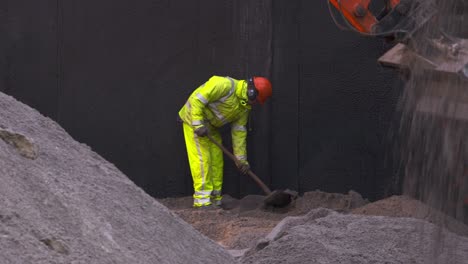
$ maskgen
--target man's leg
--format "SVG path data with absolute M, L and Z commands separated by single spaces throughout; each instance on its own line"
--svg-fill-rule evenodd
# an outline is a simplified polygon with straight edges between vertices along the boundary
M 221 205 L 222 195 L 223 173 L 224 162 L 223 157 L 223 153 L 221 149 L 213 143 L 212 143 L 210 147 L 210 154 L 212 162 L 211 163 L 211 175 L 213 186 L 212 199 L 216 205 Z M 222 143 L 222 139 L 220 134 L 218 130 L 214 129 L 211 132 L 212 137 L 219 143 Z
M 192 127 L 184 123 L 183 126 L 188 157 L 193 181 L 194 191 L 194 207 L 207 206 L 211 204 L 211 195 L 213 188 L 211 176 L 211 162 L 210 147 L 211 143 L 207 137 L 198 137 L 195 133 Z

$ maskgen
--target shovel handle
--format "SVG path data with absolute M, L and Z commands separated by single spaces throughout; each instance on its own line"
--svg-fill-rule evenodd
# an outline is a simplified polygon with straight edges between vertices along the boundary
M 221 144 L 214 139 L 211 135 L 207 134 L 206 136 L 216 145 L 230 158 L 238 165 L 240 163 L 238 159 L 229 151 Z M 270 189 L 260 180 L 260 178 L 249 169 L 247 173 L 248 175 L 252 177 L 252 178 L 262 189 L 267 195 L 270 195 L 272 193 Z

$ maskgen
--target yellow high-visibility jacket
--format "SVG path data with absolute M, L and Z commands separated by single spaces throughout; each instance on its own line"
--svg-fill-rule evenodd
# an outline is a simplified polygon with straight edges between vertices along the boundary
M 240 161 L 247 162 L 246 142 L 247 130 L 246 126 L 251 107 L 248 103 L 247 94 L 247 82 L 244 80 L 237 80 L 229 77 L 213 76 L 205 83 L 196 89 L 190 96 L 186 103 L 179 112 L 180 118 L 187 124 L 191 126 L 195 129 L 203 125 L 210 125 L 217 128 L 231 122 L 231 131 L 234 154 Z

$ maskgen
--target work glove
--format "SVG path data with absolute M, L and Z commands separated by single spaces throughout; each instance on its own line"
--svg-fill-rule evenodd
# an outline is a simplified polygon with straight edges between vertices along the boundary
M 196 132 L 197 136 L 202 137 L 206 136 L 208 134 L 208 130 L 207 127 L 203 126 L 200 127 L 196 129 L 195 130 L 195 134 Z
M 247 174 L 250 169 L 250 167 L 248 163 L 240 163 L 240 161 L 237 165 L 237 167 L 241 173 L 245 175 L 246 174 Z

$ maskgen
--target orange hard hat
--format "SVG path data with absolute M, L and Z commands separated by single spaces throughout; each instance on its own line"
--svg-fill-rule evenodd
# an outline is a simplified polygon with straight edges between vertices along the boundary
M 253 77 L 253 82 L 256 89 L 258 93 L 256 98 L 259 103 L 263 104 L 268 98 L 272 96 L 272 87 L 271 83 L 267 78 L 261 77 Z

